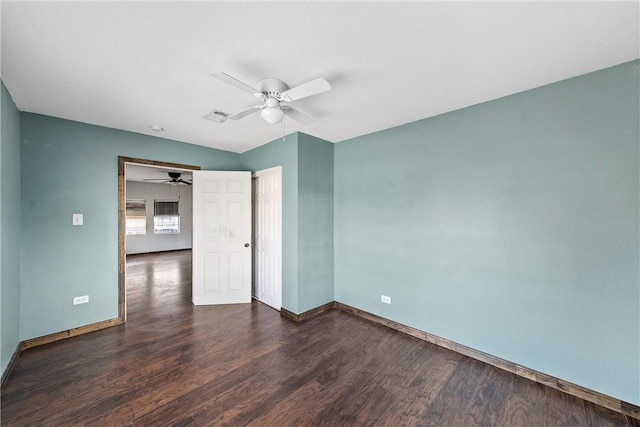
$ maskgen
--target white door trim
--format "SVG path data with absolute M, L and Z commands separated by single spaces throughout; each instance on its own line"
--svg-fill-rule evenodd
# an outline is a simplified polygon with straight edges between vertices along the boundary
M 276 173 L 282 173 L 282 166 L 277 166 L 270 168 L 266 169 L 254 172 L 253 172 L 252 176 L 253 178 L 257 177 L 271 174 Z

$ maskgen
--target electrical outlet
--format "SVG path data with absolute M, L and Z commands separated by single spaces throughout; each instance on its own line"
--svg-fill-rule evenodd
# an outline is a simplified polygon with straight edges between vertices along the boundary
M 381 295 L 381 302 L 388 304 L 391 304 L 391 297 L 383 295 Z
M 74 297 L 73 300 L 73 305 L 75 305 L 87 303 L 89 302 L 89 296 L 87 295 L 85 295 L 83 296 Z

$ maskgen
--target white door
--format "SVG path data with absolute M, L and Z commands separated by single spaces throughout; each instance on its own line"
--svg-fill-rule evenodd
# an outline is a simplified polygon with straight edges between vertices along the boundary
M 253 182 L 254 218 L 254 286 L 254 294 L 258 300 L 280 311 L 282 303 L 282 178 L 281 166 L 255 173 Z
M 192 188 L 193 208 L 192 279 L 192 300 L 195 305 L 216 304 L 251 303 L 251 172 L 194 171 Z

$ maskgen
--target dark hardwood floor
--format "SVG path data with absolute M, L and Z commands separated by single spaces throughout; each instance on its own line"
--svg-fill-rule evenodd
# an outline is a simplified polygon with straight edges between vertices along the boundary
M 128 319 L 127 324 L 23 351 L 2 393 L 2 426 L 43 426 L 72 425 L 121 426 L 208 425 L 303 426 L 329 425 L 434 426 L 548 426 L 553 425 L 636 426 L 640 423 L 625 416 L 336 309 L 300 324 L 281 318 L 278 312 L 262 304 L 193 307 L 191 303 L 191 251 L 152 254 L 127 257 Z

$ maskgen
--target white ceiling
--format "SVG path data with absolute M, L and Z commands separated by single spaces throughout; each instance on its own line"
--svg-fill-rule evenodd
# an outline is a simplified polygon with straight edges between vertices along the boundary
M 2 2 L 1 76 L 20 110 L 27 111 L 238 152 L 243 152 L 298 130 L 334 142 L 433 116 L 639 58 L 639 2 L 620 2 L 280 2 Z M 262 77 L 277 77 L 292 87 L 318 77 L 327 78 L 333 90 L 292 104 L 317 120 L 307 127 L 285 119 L 285 127 L 263 123 L 259 114 L 220 124 L 201 118 L 214 109 L 233 114 L 257 103 L 254 96 L 210 77 L 212 71 L 223 71 L 253 86 Z M 151 124 L 166 128 L 161 134 L 150 129 Z

